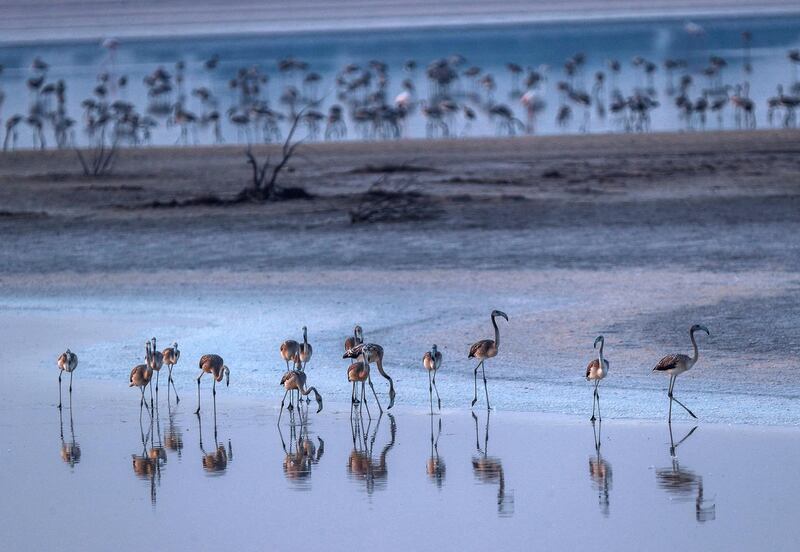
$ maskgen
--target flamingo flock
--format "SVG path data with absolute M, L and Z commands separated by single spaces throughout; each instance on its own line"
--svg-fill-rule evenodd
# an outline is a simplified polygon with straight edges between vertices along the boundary
M 486 70 L 457 53 L 427 62 L 408 58 L 399 68 L 376 58 L 363 63 L 348 62 L 333 73 L 330 83 L 309 62 L 291 56 L 278 60 L 273 67 L 258 65 L 233 68 L 217 55 L 191 64 L 180 59 L 171 66 L 157 66 L 142 78 L 142 94 L 131 90 L 131 76 L 119 72 L 112 63 L 103 63 L 90 95 L 80 101 L 81 114 L 70 113 L 66 80 L 52 77 L 53 67 L 38 56 L 31 62 L 25 84 L 29 94 L 27 110 L 10 114 L 3 122 L 3 149 L 19 147 L 21 130 L 26 129 L 33 149 L 68 148 L 78 145 L 134 146 L 151 144 L 156 128 L 174 139 L 174 144 L 225 143 L 233 129 L 236 143 L 278 142 L 296 118 L 305 132 L 305 141 L 355 139 L 382 140 L 411 137 L 410 128 L 424 127 L 426 138 L 454 138 L 469 135 L 478 119 L 504 136 L 536 133 L 542 122 L 548 119 L 564 132 L 590 132 L 593 125 L 624 132 L 649 132 L 654 111 L 669 106 L 679 128 L 705 130 L 711 118 L 722 129 L 728 119 L 734 128 L 755 129 L 757 107 L 767 111 L 762 125 L 796 128 L 800 94 L 800 49 L 786 51 L 786 81 L 774 84 L 776 93 L 759 106 L 750 94 L 753 69 L 750 32 L 741 34 L 741 71 L 733 71 L 729 59 L 711 54 L 703 66 L 678 58 L 656 60 L 637 55 L 629 60 L 607 59 L 590 75 L 588 55 L 581 51 L 566 57 L 560 68 L 530 61 L 508 61 L 503 69 Z M 620 83 L 623 70 L 634 76 L 627 88 Z M 133 95 L 144 96 L 143 106 L 129 99 Z M 0 85 L 0 118 L 5 94 Z M 511 86 L 501 90 L 502 82 Z
M 371 419 L 366 388 L 368 384 L 375 404 L 381 416 L 384 410 L 371 377 L 371 366 L 375 365 L 379 374 L 388 382 L 388 411 L 393 407 L 397 396 L 393 379 L 384 367 L 385 351 L 381 345 L 364 341 L 362 326 L 356 325 L 351 336 L 346 337 L 343 358 L 352 361 L 345 373 L 348 383 L 352 384 L 351 413 L 365 409 Z M 280 404 L 279 422 L 289 396 L 288 410 L 302 412 L 302 402 L 309 403 L 308 395 L 313 394 L 318 406 L 316 413 L 323 411 L 323 398 L 317 387 L 309 385 L 307 367 L 313 350 L 308 338 L 308 330 L 304 325 L 302 343 L 289 338 L 280 344 L 279 353 L 287 368 L 278 383 L 285 391 Z M 157 342 L 155 337 L 145 342 L 145 362 L 132 367 L 128 381 L 129 386 L 140 388 L 140 407 L 151 410 L 158 398 L 158 375 L 165 361 L 170 372 L 168 382 L 168 396 L 174 383 L 172 379 L 172 370 L 181 356 L 176 343 L 161 352 L 156 350 Z M 691 369 L 699 361 L 699 349 L 695 334 L 702 331 L 710 335 L 709 329 L 696 323 L 688 330 L 693 350 L 692 356 L 677 353 L 665 356 L 655 366 L 651 372 L 670 375 L 667 394 L 669 399 L 668 420 L 671 425 L 673 401 L 683 408 L 693 419 L 697 416 L 673 394 L 676 378 Z M 494 338 L 477 341 L 469 347 L 466 358 L 480 360 L 473 370 L 474 388 L 473 409 L 478 400 L 477 383 L 479 368 L 482 376 L 487 410 L 491 410 L 485 364 L 486 360 L 498 356 L 500 349 L 500 329 L 496 318 L 510 319 L 507 314 L 499 310 L 494 310 L 489 314 L 494 331 Z M 604 356 L 605 338 L 601 335 L 594 340 L 594 348 L 598 350 L 598 357 L 589 362 L 585 371 L 585 380 L 593 382 L 591 423 L 601 418 L 600 410 L 599 383 L 608 376 L 610 363 Z M 200 384 L 203 376 L 208 373 L 212 379 L 212 396 L 216 415 L 216 383 L 224 381 L 227 387 L 230 383 L 230 370 L 220 355 L 206 354 L 199 359 L 200 374 L 196 378 L 198 399 L 196 413 L 199 417 L 201 406 Z M 422 365 L 428 376 L 431 416 L 434 412 L 433 394 L 436 393 L 437 407 L 441 412 L 441 400 L 436 383 L 436 377 L 443 364 L 443 355 L 435 344 L 422 356 Z M 70 374 L 70 402 L 72 395 L 72 377 L 78 365 L 78 356 L 68 349 L 56 359 L 59 370 L 59 400 L 58 409 L 62 409 L 61 382 L 63 371 Z M 144 394 L 149 386 L 151 393 L 149 406 Z M 156 375 L 155 400 L 152 383 L 154 371 Z M 289 367 L 289 358 L 294 365 Z

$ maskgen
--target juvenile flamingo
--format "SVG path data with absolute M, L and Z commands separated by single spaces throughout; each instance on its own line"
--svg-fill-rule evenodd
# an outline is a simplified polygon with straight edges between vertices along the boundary
M 281 407 L 279 415 L 279 422 L 282 415 L 283 409 L 285 403 L 286 395 L 291 391 L 297 391 L 299 395 L 306 396 L 313 392 L 318 406 L 317 414 L 323 409 L 322 397 L 314 386 L 306 388 L 307 376 L 304 371 L 296 370 L 286 371 L 280 382 L 286 390 L 283 398 L 281 402 Z
M 363 343 L 363 331 L 361 326 L 357 325 L 354 328 L 354 332 L 352 336 L 347 337 L 344 342 L 344 349 L 345 353 L 357 345 Z M 359 402 L 357 397 L 355 381 L 353 381 L 353 390 L 351 399 L 351 403 L 356 404 Z
M 225 365 L 222 357 L 215 354 L 207 354 L 202 356 L 199 362 L 199 368 L 201 372 L 197 378 L 198 402 L 198 406 L 195 414 L 199 415 L 200 411 L 200 380 L 205 373 L 209 373 L 213 376 L 212 385 L 212 395 L 215 403 L 216 392 L 215 388 L 216 382 L 221 382 L 224 376 L 226 380 L 226 386 L 229 386 L 230 374 L 229 368 Z
M 368 369 L 371 362 L 375 362 L 380 374 L 389 381 L 390 388 L 389 391 L 390 402 L 386 409 L 391 409 L 394 404 L 395 396 L 395 392 L 392 378 L 386 373 L 383 367 L 383 362 L 384 350 L 380 345 L 369 343 L 362 343 L 350 349 L 344 353 L 343 358 L 348 358 L 357 359 L 361 356 Z M 377 398 L 371 379 L 368 374 L 367 380 L 373 391 L 381 414 L 383 410 Z
M 423 367 L 427 370 L 429 377 L 429 393 L 431 408 L 432 410 L 432 398 L 433 390 L 437 391 L 436 392 L 439 410 L 441 410 L 441 402 L 435 382 L 436 374 L 441 365 L 443 357 L 441 352 L 438 351 L 436 343 L 434 344 L 431 350 L 425 353 L 422 360 L 423 362 Z
M 57 362 L 59 369 L 59 401 L 58 408 L 62 409 L 62 396 L 61 387 L 62 375 L 64 371 L 70 373 L 70 383 L 69 387 L 70 399 L 71 402 L 72 384 L 72 375 L 78 364 L 78 357 L 68 349 L 58 357 Z
M 152 369 L 149 362 L 144 364 L 136 365 L 131 371 L 129 379 L 129 387 L 139 387 L 141 394 L 140 409 L 142 405 L 147 406 L 147 404 L 144 396 L 145 390 L 151 381 L 152 375 Z M 146 342 L 147 353 L 147 357 L 149 361 L 149 353 L 150 342 Z
M 475 368 L 474 373 L 474 398 L 471 404 L 473 408 L 477 400 L 477 372 L 480 367 L 482 370 L 483 380 L 487 404 L 487 410 L 491 410 L 489 402 L 488 390 L 484 364 L 486 359 L 495 357 L 499 351 L 500 338 L 499 329 L 496 322 L 496 317 L 502 317 L 508 321 L 508 317 L 504 312 L 497 310 L 493 310 L 491 314 L 491 319 L 495 333 L 495 340 L 488 339 L 479 341 L 473 344 L 470 348 L 468 358 L 477 358 L 481 360 Z
M 290 370 L 289 366 L 289 362 L 293 360 L 295 355 L 299 353 L 299 343 L 294 340 L 288 339 L 283 342 L 280 346 L 280 350 L 281 356 L 286 362 L 286 368 L 288 372 Z
M 164 363 L 163 353 L 157 350 L 156 339 L 155 337 L 151 338 L 150 358 L 149 363 L 152 370 L 156 372 L 157 380 L 156 379 L 155 389 L 157 395 L 159 388 L 159 380 L 160 370 Z
M 697 418 L 694 413 L 676 398 L 673 395 L 674 384 L 677 376 L 691 369 L 697 361 L 699 357 L 699 353 L 697 344 L 694 333 L 698 331 L 703 331 L 710 335 L 709 331 L 704 325 L 695 324 L 690 329 L 690 337 L 693 348 L 693 357 L 682 354 L 671 354 L 663 357 L 653 369 L 653 372 L 658 372 L 665 373 L 670 375 L 670 380 L 668 392 L 668 396 L 670 400 L 668 421 L 671 425 L 672 401 L 676 402 L 690 414 L 693 418 Z
M 313 349 L 312 351 L 312 346 L 308 343 L 307 327 L 304 325 L 302 329 L 303 333 L 303 343 L 299 347 L 299 357 L 302 364 L 302 369 L 304 372 L 307 362 L 311 360 Z
M 176 402 L 180 402 L 174 383 L 172 376 L 172 370 L 174 366 L 178 361 L 180 357 L 180 351 L 177 342 L 174 342 L 171 347 L 165 348 L 162 353 L 163 362 L 168 366 L 168 394 L 171 384 L 176 396 Z
M 593 397 L 593 413 L 590 419 L 593 423 L 596 420 L 595 415 L 595 406 L 596 404 L 598 418 L 602 420 L 600 413 L 598 386 L 601 380 L 605 378 L 608 372 L 609 366 L 609 362 L 603 358 L 604 338 L 601 334 L 596 339 L 593 346 L 596 350 L 598 342 L 600 346 L 598 358 L 591 361 L 586 368 L 586 379 L 595 382 Z

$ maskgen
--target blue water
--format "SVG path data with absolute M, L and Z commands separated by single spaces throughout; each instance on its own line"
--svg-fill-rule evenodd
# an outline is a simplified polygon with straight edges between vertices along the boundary
M 390 106 L 402 89 L 402 79 L 411 78 L 416 86 L 416 101 L 432 100 L 424 68 L 433 60 L 458 54 L 465 58 L 458 71 L 474 65 L 493 76 L 497 87 L 491 96 L 462 75 L 450 88 L 452 100 L 475 109 L 478 118 L 470 124 L 461 113 L 447 119 L 450 136 L 495 135 L 499 129 L 486 113 L 490 103 L 507 105 L 523 123 L 527 119 L 519 98 L 523 85 L 515 93 L 507 61 L 538 70 L 547 78 L 535 91 L 546 108 L 536 116 L 532 131 L 538 134 L 621 131 L 622 122 L 609 115 L 601 119 L 593 105 L 586 122 L 584 108 L 566 99 L 573 115 L 562 128 L 555 123 L 561 101 L 556 83 L 566 79 L 563 66 L 566 59 L 581 51 L 587 59 L 570 81 L 574 89 L 591 93 L 595 73 L 601 70 L 607 73 L 604 104 L 615 87 L 626 97 L 650 86 L 644 72 L 631 63 L 636 55 L 659 65 L 653 79 L 654 99 L 661 104 L 651 112 L 650 130 L 701 129 L 700 120 L 682 121 L 667 88 L 668 78 L 662 62 L 668 58 L 686 60 L 686 69 L 676 71 L 674 81 L 684 72 L 694 78 L 687 96 L 695 102 L 706 89 L 728 86 L 729 94 L 746 81 L 755 104 L 757 127 L 768 126 L 766 101 L 781 83 L 789 94 L 798 73 L 786 55 L 788 50 L 800 46 L 800 17 L 784 17 L 695 19 L 705 32 L 698 34 L 687 33 L 685 20 L 536 23 L 506 26 L 331 33 L 321 36 L 317 33 L 258 36 L 124 40 L 114 53 L 93 42 L 12 45 L 0 47 L 0 86 L 6 97 L 0 108 L 0 118 L 6 120 L 15 113 L 26 115 L 37 97 L 24 85 L 27 78 L 38 75 L 30 66 L 36 55 L 50 64 L 45 82 L 65 81 L 67 85 L 67 115 L 77 121 L 75 139 L 80 143 L 88 142 L 83 127 L 81 101 L 92 94 L 98 73 L 106 72 L 112 77 L 107 101 L 130 100 L 141 113 L 147 110 L 147 91 L 141 79 L 161 65 L 174 74 L 175 61 L 185 61 L 185 83 L 163 98 L 170 105 L 182 100 L 183 107 L 199 116 L 210 110 L 189 92 L 198 85 L 208 87 L 216 97 L 223 122 L 222 134 L 227 143 L 248 140 L 246 132 L 236 130 L 224 114 L 239 102 L 239 93 L 227 85 L 240 68 L 258 67 L 270 80 L 260 88 L 259 100 L 284 113 L 289 109 L 278 100 L 286 86 L 294 86 L 303 93 L 302 72 L 280 74 L 276 63 L 289 56 L 303 61 L 323 78 L 317 90 L 307 90 L 305 96 L 315 99 L 312 108 L 326 114 L 331 104 L 338 102 L 334 76 L 347 64 L 354 63 L 365 69 L 369 60 L 378 59 L 388 64 L 385 100 Z M 150 143 L 168 145 L 180 140 L 180 128 L 166 126 L 166 117 L 160 117 Z M 403 137 L 425 137 L 425 122 L 418 105 L 401 127 Z M 706 128 L 735 128 L 734 113 L 730 104 L 723 109 L 721 122 L 709 112 Z M 712 54 L 723 57 L 727 62 L 718 82 L 703 75 Z M 751 32 L 752 74 L 745 73 L 742 31 Z M 32 147 L 32 131 L 24 123 L 19 126 L 18 147 Z M 619 60 L 623 66 L 617 78 L 612 80 L 605 63 L 610 59 Z M 212 143 L 211 127 L 197 129 L 197 142 Z M 346 117 L 349 138 L 363 138 L 351 119 Z M 203 62 L 218 54 L 220 63 L 213 71 L 205 70 Z M 417 61 L 416 71 L 404 71 L 403 64 L 410 59 Z M 129 78 L 124 89 L 113 84 L 122 74 Z M 54 145 L 53 129 L 46 129 L 46 143 Z M 265 139 L 253 129 L 250 139 L 258 141 Z M 782 114 L 777 114 L 772 124 L 782 124 Z M 283 136 L 288 122 L 280 123 Z M 317 138 L 322 139 L 324 120 Z M 190 130 L 187 142 L 195 140 Z M 374 77 L 371 92 L 377 88 Z

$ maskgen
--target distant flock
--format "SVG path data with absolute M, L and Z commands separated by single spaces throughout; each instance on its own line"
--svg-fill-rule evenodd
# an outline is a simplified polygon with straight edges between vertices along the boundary
M 478 117 L 489 121 L 500 135 L 534 134 L 543 117 L 550 117 L 562 131 L 572 128 L 573 120 L 579 132 L 588 132 L 592 121 L 611 120 L 613 129 L 629 132 L 649 131 L 652 112 L 666 100 L 674 106 L 680 125 L 687 129 L 704 129 L 710 117 L 722 128 L 726 115 L 732 114 L 735 128 L 756 128 L 756 102 L 749 96 L 752 75 L 751 36 L 747 31 L 741 34 L 742 72 L 735 76 L 725 58 L 712 54 L 703 70 L 691 69 L 684 59 L 651 60 L 637 55 L 628 62 L 635 73 L 635 86 L 623 90 L 618 81 L 626 61 L 605 59 L 605 69 L 586 76 L 587 55 L 581 51 L 568 57 L 560 69 L 509 62 L 504 65 L 511 84 L 510 90 L 498 91 L 498 76 L 455 54 L 430 61 L 426 66 L 411 58 L 403 62 L 400 85 L 392 82 L 389 64 L 376 58 L 364 64 L 350 63 L 340 68 L 329 83 L 305 61 L 291 56 L 278 61 L 274 73 L 258 65 L 241 67 L 228 79 L 226 90 L 214 85 L 190 87 L 187 81 L 187 62 L 179 60 L 169 69 L 161 65 L 143 78 L 147 104 L 138 106 L 129 101 L 129 76 L 118 72 L 115 62 L 119 41 L 110 38 L 101 44 L 108 51 L 90 96 L 82 100 L 80 117 L 67 111 L 67 82 L 49 77 L 50 64 L 38 57 L 33 60 L 26 83 L 29 93 L 28 110 L 5 117 L 3 150 L 18 146 L 20 129 L 29 129 L 34 149 L 53 144 L 59 148 L 76 147 L 76 132 L 82 131 L 89 146 L 150 145 L 154 128 L 174 129 L 176 144 L 199 143 L 201 134 L 216 145 L 224 142 L 223 121 L 236 130 L 236 142 L 281 142 L 285 130 L 299 124 L 308 140 L 341 140 L 353 135 L 362 139 L 394 139 L 408 136 L 409 119 L 419 115 L 424 119 L 427 138 L 467 136 Z M 787 51 L 786 83 L 775 83 L 776 94 L 766 99 L 767 124 L 794 128 L 800 99 L 800 49 Z M 202 80 L 214 83 L 222 60 L 215 54 L 196 67 Z M 548 106 L 546 85 L 554 79 L 558 105 Z M 279 92 L 271 99 L 269 82 L 277 76 L 283 77 Z M 663 88 L 656 86 L 654 75 L 663 71 Z M 0 118 L 5 94 L 0 86 Z
M 384 368 L 384 349 L 380 345 L 364 341 L 362 328 L 356 325 L 352 335 L 345 338 L 343 358 L 354 360 L 347 368 L 347 381 L 352 383 L 351 412 L 365 408 L 371 418 L 365 384 L 370 386 L 378 410 L 382 413 L 383 409 L 371 379 L 370 368 L 373 363 L 389 384 L 389 401 L 387 409 L 393 408 L 396 396 L 394 382 Z M 279 423 L 288 397 L 288 410 L 301 409 L 304 402 L 301 398 L 313 393 L 318 406 L 317 413 L 323 410 L 323 397 L 316 387 L 308 387 L 305 369 L 312 356 L 313 349 L 308 340 L 307 328 L 303 327 L 302 343 L 289 338 L 281 344 L 279 349 L 281 357 L 286 363 L 286 371 L 278 382 L 285 390 L 280 406 Z M 153 405 L 153 376 L 155 372 L 155 396 L 157 401 L 160 372 L 165 364 L 168 370 L 168 395 L 172 389 L 180 402 L 173 380 L 173 368 L 182 356 L 176 342 L 159 353 L 155 337 L 146 342 L 144 363 L 133 367 L 128 380 L 129 386 L 140 388 L 140 407 L 151 409 Z M 692 356 L 677 353 L 665 356 L 656 364 L 652 371 L 670 375 L 668 390 L 669 403 L 668 420 L 671 424 L 672 406 L 675 402 L 694 418 L 695 414 L 673 395 L 676 377 L 689 370 L 698 362 L 699 354 L 695 333 L 702 332 L 711 335 L 704 325 L 695 324 L 688 331 L 693 350 Z M 494 329 L 494 339 L 483 339 L 472 344 L 466 357 L 480 360 L 474 369 L 474 396 L 471 407 L 478 402 L 478 369 L 482 376 L 487 410 L 491 409 L 484 361 L 498 355 L 500 347 L 500 331 L 496 318 L 509 319 L 505 312 L 493 310 L 489 316 Z M 604 356 L 604 336 L 595 338 L 594 346 L 599 355 L 586 366 L 585 378 L 593 384 L 593 401 L 591 421 L 602 420 L 600 413 L 599 383 L 608 375 L 610 363 Z M 196 414 L 200 414 L 200 382 L 205 373 L 212 376 L 212 395 L 216 409 L 216 383 L 224 380 L 227 387 L 230 382 L 230 369 L 226 366 L 222 357 L 216 354 L 204 354 L 199 361 L 200 374 L 196 377 L 198 400 Z M 422 367 L 428 373 L 430 406 L 433 414 L 433 396 L 435 391 L 438 407 L 441 411 L 441 401 L 436 384 L 436 376 L 443 363 L 443 355 L 435 344 L 422 357 Z M 62 409 L 62 374 L 69 373 L 69 391 L 71 400 L 73 375 L 78 365 L 78 356 L 68 348 L 57 360 L 59 371 L 59 400 L 58 409 Z M 146 400 L 145 391 L 150 386 L 150 406 Z

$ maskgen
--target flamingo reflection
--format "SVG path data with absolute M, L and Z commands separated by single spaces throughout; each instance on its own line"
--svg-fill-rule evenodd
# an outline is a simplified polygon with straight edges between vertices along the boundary
M 438 420 L 438 429 L 434 438 L 434 420 L 431 416 L 431 427 L 430 440 L 431 444 L 430 455 L 426 464 L 426 471 L 430 479 L 440 490 L 444 482 L 446 471 L 446 466 L 444 460 L 440 457 L 438 449 L 438 443 L 442 428 L 442 421 L 440 417 Z
M 140 433 L 142 448 L 141 454 L 132 454 L 132 464 L 135 475 L 139 478 L 149 482 L 150 490 L 150 498 L 153 505 L 155 505 L 157 497 L 157 482 L 160 482 L 160 473 L 162 464 L 166 461 L 166 455 L 162 457 L 155 444 L 149 452 L 147 446 L 153 432 L 153 419 L 151 416 L 148 432 L 145 434 L 142 418 L 140 415 Z
M 168 398 L 168 425 L 165 434 L 164 443 L 167 449 L 173 452 L 177 452 L 178 457 L 180 460 L 182 451 L 184 445 L 182 435 L 182 430 L 179 425 L 175 422 L 175 412 L 171 409 L 171 405 Z
M 318 464 L 324 453 L 324 441 L 317 436 L 318 445 L 309 438 L 307 418 L 303 421 L 301 412 L 297 412 L 301 419 L 299 425 L 300 429 L 298 437 L 295 421 L 295 413 L 290 411 L 290 431 L 288 449 L 280 424 L 278 430 L 285 456 L 283 462 L 283 471 L 287 479 L 299 484 L 307 482 L 311 474 L 313 465 Z
M 657 485 L 678 501 L 688 501 L 694 498 L 695 502 L 695 516 L 697 521 L 701 523 L 716 520 L 715 502 L 705 499 L 704 493 L 703 478 L 691 470 L 681 467 L 676 453 L 679 446 L 687 440 L 696 430 L 697 426 L 693 427 L 676 445 L 674 441 L 671 423 L 669 427 L 670 439 L 670 454 L 672 461 L 671 467 L 656 470 Z
M 216 409 L 214 408 L 213 420 L 214 422 L 214 448 L 211 452 L 207 452 L 204 447 L 202 435 L 202 421 L 200 416 L 198 415 L 199 446 L 202 453 L 202 465 L 207 475 L 215 476 L 224 474 L 227 468 L 228 462 L 233 460 L 232 446 L 229 438 L 227 449 L 223 443 L 219 441 L 218 437 L 216 413 Z
M 370 430 L 373 420 L 370 418 L 365 428 L 363 418 L 360 413 L 355 416 L 351 416 L 351 427 L 353 443 L 353 448 L 349 456 L 347 468 L 348 474 L 351 478 L 365 481 L 367 493 L 371 495 L 377 487 L 385 487 L 388 474 L 386 458 L 389 452 L 394 446 L 396 437 L 396 424 L 393 414 L 386 413 L 390 422 L 390 440 L 383 448 L 377 460 L 373 459 L 373 449 L 384 413 L 379 414 L 375 427 L 370 436 Z
M 488 455 L 490 411 L 487 410 L 484 444 L 482 449 L 480 444 L 478 426 L 478 419 L 473 411 L 472 416 L 475 422 L 476 444 L 477 454 L 472 457 L 473 472 L 476 479 L 481 483 L 498 485 L 497 502 L 498 514 L 503 517 L 511 517 L 514 512 L 514 500 L 513 491 L 506 493 L 505 475 L 501 459 Z
M 72 410 L 70 407 L 70 418 L 69 422 L 70 426 L 70 440 L 66 442 L 64 438 L 63 417 L 62 410 L 59 409 L 61 447 L 60 454 L 62 459 L 65 463 L 69 464 L 71 468 L 74 468 L 76 464 L 80 462 L 81 456 L 81 450 L 80 446 L 75 439 L 73 418 L 72 414 Z
M 609 497 L 612 484 L 612 468 L 610 463 L 602 457 L 600 452 L 601 440 L 601 431 L 602 423 L 597 424 L 597 428 L 594 423 L 592 425 L 594 434 L 595 456 L 589 457 L 589 473 L 594 487 L 598 494 L 598 501 L 601 512 L 603 516 L 608 517 L 610 512 L 610 502 Z

